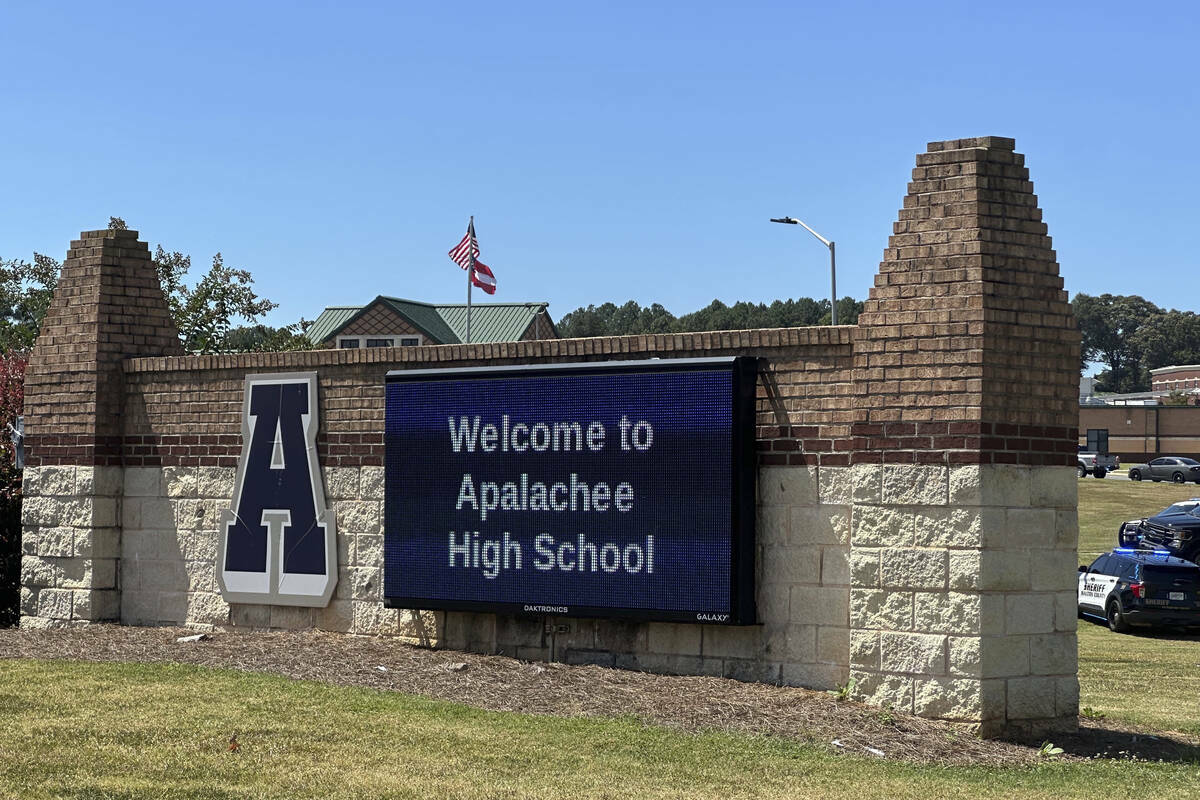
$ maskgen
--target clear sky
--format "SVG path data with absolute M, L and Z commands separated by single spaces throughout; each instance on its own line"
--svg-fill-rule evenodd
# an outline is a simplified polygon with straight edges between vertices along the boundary
M 1200 311 L 1198 103 L 1200 4 L 1190 2 L 659 3 L 385 2 L 32 3 L 0 0 L 0 258 L 29 258 L 35 249 L 61 259 L 71 238 L 121 215 L 151 243 L 192 254 L 195 274 L 220 250 L 227 264 L 250 269 L 262 294 L 280 303 L 273 325 L 316 316 L 326 304 L 361 304 L 381 293 L 440 303 L 465 301 L 465 275 L 446 255 L 474 213 L 482 254 L 499 279 L 498 301 L 548 300 L 555 319 L 581 305 L 633 299 L 683 314 L 712 302 L 829 295 L 827 250 L 800 228 L 768 224 L 769 216 L 796 215 L 838 244 L 838 294 L 866 298 L 918 153 L 932 140 L 982 135 L 1013 136 L 1029 167 L 1070 292 L 1140 294 L 1163 306 Z

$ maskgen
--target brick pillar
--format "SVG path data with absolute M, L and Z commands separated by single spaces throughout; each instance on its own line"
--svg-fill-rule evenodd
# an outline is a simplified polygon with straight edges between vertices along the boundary
M 26 371 L 24 402 L 27 458 L 23 479 L 22 625 L 32 627 L 119 618 L 118 561 L 120 555 L 121 435 L 124 382 L 121 363 L 126 357 L 182 354 L 178 336 L 145 243 L 138 241 L 137 231 L 86 231 L 72 244 Z
M 854 357 L 853 493 L 851 544 L 851 674 L 859 698 L 927 716 L 975 721 L 986 736 L 1075 728 L 1078 704 L 1075 594 L 1077 527 L 1074 452 L 1076 438 L 1079 337 L 1028 173 L 1012 139 L 986 137 L 931 143 L 918 163 L 860 322 Z

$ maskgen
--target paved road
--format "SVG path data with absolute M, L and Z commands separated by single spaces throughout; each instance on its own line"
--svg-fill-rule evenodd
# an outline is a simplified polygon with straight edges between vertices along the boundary
M 1124 470 L 1120 471 L 1108 473 L 1103 480 L 1129 481 L 1128 472 Z M 1096 480 L 1090 473 L 1086 480 Z M 1085 480 L 1084 478 L 1079 480 Z

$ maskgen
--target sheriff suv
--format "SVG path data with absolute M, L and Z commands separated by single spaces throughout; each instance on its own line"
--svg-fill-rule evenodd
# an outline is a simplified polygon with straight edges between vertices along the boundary
M 1200 628 L 1200 565 L 1169 555 L 1167 551 L 1118 548 L 1100 556 L 1089 566 L 1080 566 L 1078 582 L 1078 615 L 1105 620 L 1114 632 L 1128 632 L 1132 626 L 1156 626 L 1182 628 Z
M 1120 547 L 1138 547 L 1151 550 L 1166 550 L 1172 555 L 1194 562 L 1200 562 L 1200 497 L 1177 502 L 1152 517 L 1126 521 L 1119 527 L 1117 539 Z

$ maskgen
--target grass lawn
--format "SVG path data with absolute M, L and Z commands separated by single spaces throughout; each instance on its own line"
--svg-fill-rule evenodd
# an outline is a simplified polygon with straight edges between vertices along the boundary
M 1116 719 L 1200 736 L 1200 637 L 1155 633 L 1126 635 L 1113 633 L 1103 625 L 1082 619 L 1079 624 L 1081 707 L 1090 707 Z M 1090 563 L 1096 556 L 1116 546 L 1116 531 L 1122 521 L 1153 515 L 1175 501 L 1200 496 L 1200 486 L 1163 483 L 1115 481 L 1104 479 L 1079 479 L 1080 564 Z
M 934 768 L 840 755 L 794 741 L 737 734 L 686 734 L 625 719 L 573 719 L 487 712 L 449 703 L 372 690 L 347 688 L 190 666 L 0 660 L 0 795 L 24 798 L 299 798 L 452 797 L 456 798 L 691 797 L 974 798 L 1061 798 L 1107 796 L 1189 797 L 1200 783 L 1200 763 L 1048 762 L 1025 768 Z M 229 738 L 237 734 L 239 751 L 228 752 Z

